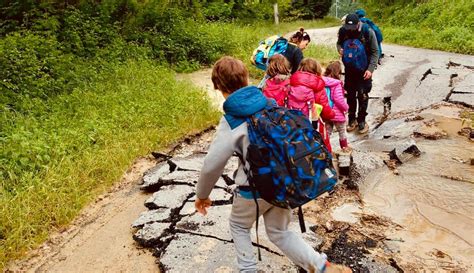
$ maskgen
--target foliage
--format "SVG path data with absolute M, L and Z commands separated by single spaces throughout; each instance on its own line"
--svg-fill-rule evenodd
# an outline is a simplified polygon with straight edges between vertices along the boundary
M 449 1 L 437 0 L 369 0 L 364 0 L 363 2 L 370 17 L 374 17 L 383 28 L 384 38 L 387 42 L 393 42 L 408 45 L 468 54 L 474 54 L 474 15 L 472 12 L 474 5 L 474 1 L 458 0 Z
M 313 19 L 322 18 L 328 14 L 332 4 L 332 0 L 293 0 L 290 8 L 287 12 L 292 18 L 299 19 L 309 20 Z
M 149 61 L 130 61 L 113 67 L 99 76 L 100 80 L 93 82 L 87 87 L 77 88 L 68 94 L 61 94 L 47 101 L 31 100 L 31 113 L 3 112 L 0 120 L 2 127 L 0 158 L 0 172 L 1 178 L 0 197 L 0 262 L 13 257 L 45 238 L 50 230 L 67 224 L 87 202 L 91 201 L 97 193 L 107 188 L 118 179 L 136 157 L 165 146 L 179 137 L 190 132 L 200 130 L 216 122 L 218 115 L 205 98 L 204 93 L 189 84 L 178 82 L 174 79 L 174 73 Z
M 340 18 L 347 14 L 354 13 L 359 7 L 360 9 L 360 5 L 359 3 L 352 0 L 338 0 L 337 3 L 337 16 L 336 13 L 336 0 L 333 0 L 331 8 L 329 13 L 331 17 L 332 16 Z

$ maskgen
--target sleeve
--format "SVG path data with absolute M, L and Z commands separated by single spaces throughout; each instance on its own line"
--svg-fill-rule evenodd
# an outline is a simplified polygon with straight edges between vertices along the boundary
M 344 94 L 344 90 L 342 86 L 342 84 L 339 84 L 335 87 L 333 95 L 333 99 L 335 106 L 343 112 L 347 112 L 349 107 L 345 99 Z
M 292 70 L 292 74 L 296 72 L 297 71 L 300 64 L 303 59 L 303 54 L 301 50 L 302 49 L 296 48 L 294 54 L 293 53 Z
M 216 132 L 216 136 L 209 148 L 207 156 L 205 158 L 204 163 L 196 187 L 196 194 L 199 199 L 204 199 L 208 198 L 214 186 L 222 174 L 225 166 L 230 157 L 233 155 L 234 149 L 234 143 L 228 140 L 232 140 L 231 128 L 223 116 Z
M 377 40 L 375 34 L 373 30 L 369 28 L 368 30 L 369 36 L 368 42 L 369 48 L 369 54 L 370 54 L 369 58 L 370 62 L 368 68 L 369 71 L 373 73 L 378 63 L 378 45 Z
M 336 45 L 336 46 L 338 53 L 341 48 L 342 50 L 342 45 L 344 41 L 343 28 L 341 27 L 338 32 L 338 37 Z

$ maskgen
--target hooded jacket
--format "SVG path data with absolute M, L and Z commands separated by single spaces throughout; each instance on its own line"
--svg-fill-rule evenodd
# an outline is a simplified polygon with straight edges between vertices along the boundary
M 335 117 L 331 119 L 334 123 L 335 122 L 341 123 L 346 121 L 345 113 L 348 111 L 349 107 L 344 96 L 344 91 L 342 81 L 329 77 L 322 77 L 324 81 L 326 86 L 330 88 L 331 99 L 334 104 L 332 108 L 335 114 Z
M 279 74 L 274 77 L 267 80 L 265 84 L 265 86 L 263 90 L 263 94 L 268 98 L 274 99 L 276 102 L 278 106 L 280 106 L 285 107 L 286 99 L 287 98 L 290 86 L 290 82 L 289 77 L 288 75 L 281 75 Z
M 313 102 L 322 105 L 323 109 L 321 113 L 321 116 L 324 121 L 331 120 L 335 115 L 329 104 L 327 96 L 324 90 L 325 84 L 321 77 L 308 72 L 298 71 L 292 75 L 290 79 L 290 92 L 288 98 L 288 108 L 301 110 L 306 116 L 309 116 L 308 101 L 311 106 Z
M 221 119 L 217 128 L 215 137 L 209 148 L 206 156 L 204 162 L 197 185 L 197 197 L 200 199 L 207 199 L 212 189 L 223 173 L 226 163 L 232 156 L 234 152 L 242 156 L 244 160 L 246 159 L 247 147 L 249 145 L 248 132 L 246 120 L 247 117 L 259 111 L 264 109 L 267 104 L 272 102 L 267 99 L 257 87 L 253 86 L 248 86 L 238 90 L 229 95 L 224 103 L 223 107 L 225 114 Z M 238 169 L 234 174 L 234 180 L 237 185 L 248 185 L 247 176 L 244 171 L 242 163 L 239 161 Z

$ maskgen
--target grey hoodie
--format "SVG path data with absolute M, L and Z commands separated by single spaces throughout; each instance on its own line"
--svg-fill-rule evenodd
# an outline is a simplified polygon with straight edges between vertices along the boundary
M 215 138 L 211 144 L 204 162 L 197 185 L 196 194 L 199 199 L 207 199 L 212 189 L 222 174 L 225 166 L 227 162 L 235 152 L 245 160 L 249 143 L 247 122 L 245 121 L 247 117 L 263 109 L 269 102 L 258 88 L 254 86 L 249 86 L 240 89 L 231 94 L 224 103 L 224 110 L 225 114 L 221 119 L 217 128 Z M 239 165 L 237 170 L 234 174 L 234 180 L 237 185 L 248 185 L 248 180 L 243 168 L 243 164 L 239 160 Z M 245 162 L 247 170 L 249 165 Z

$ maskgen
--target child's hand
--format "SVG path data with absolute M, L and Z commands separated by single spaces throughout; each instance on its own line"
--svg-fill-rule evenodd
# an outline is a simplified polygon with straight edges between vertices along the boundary
M 204 199 L 202 199 L 196 198 L 195 203 L 195 207 L 197 211 L 203 215 L 206 215 L 207 213 L 207 208 L 211 206 L 212 202 L 210 198 Z

